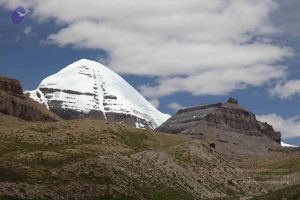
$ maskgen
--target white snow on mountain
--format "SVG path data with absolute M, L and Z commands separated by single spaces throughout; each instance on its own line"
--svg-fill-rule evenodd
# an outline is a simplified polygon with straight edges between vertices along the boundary
M 39 89 L 38 87 L 38 89 L 31 91 L 25 91 L 25 93 L 29 95 L 32 99 L 38 102 L 43 105 L 49 110 L 49 108 L 47 100 L 44 95 Z
M 281 146 L 284 147 L 290 147 L 297 148 L 299 146 L 292 145 L 282 142 L 281 141 Z
M 41 82 L 37 90 L 31 91 L 27 91 L 30 97 L 49 108 L 48 103 L 51 101 L 57 101 L 62 102 L 62 109 L 69 109 L 87 113 L 92 110 L 101 111 L 105 114 L 110 112 L 114 113 L 129 114 L 152 123 L 155 128 L 164 122 L 170 117 L 170 115 L 161 113 L 136 90 L 130 85 L 120 76 L 100 63 L 86 59 L 82 59 L 64 68 L 55 74 L 48 77 Z M 45 97 L 41 89 L 51 89 L 52 93 Z M 143 126 L 139 126 L 139 123 L 135 123 L 138 128 L 143 128 Z

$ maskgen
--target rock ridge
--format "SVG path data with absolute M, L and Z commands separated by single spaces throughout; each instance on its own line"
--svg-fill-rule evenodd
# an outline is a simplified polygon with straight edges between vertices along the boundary
M 274 130 L 272 125 L 257 120 L 255 114 L 240 106 L 236 99 L 230 98 L 227 102 L 208 105 L 204 105 L 192 107 L 180 110 L 160 126 L 156 130 L 156 131 L 174 134 L 184 134 L 204 140 L 210 143 L 213 141 L 214 145 L 216 141 L 220 144 L 215 146 L 223 153 L 222 151 L 234 152 L 239 153 L 244 151 L 250 154 L 254 152 L 257 154 L 264 152 L 265 153 L 272 149 L 280 148 L 281 138 L 281 133 Z
M 275 131 L 272 126 L 266 123 L 260 122 L 257 120 L 255 114 L 241 107 L 236 99 L 231 98 L 225 103 L 220 103 L 201 106 L 197 106 L 180 110 L 172 117 L 159 127 L 157 129 L 158 131 L 176 133 L 182 131 L 181 125 L 185 123 L 201 121 L 205 121 L 208 126 L 215 127 L 219 129 L 228 130 L 233 130 L 236 132 L 248 135 L 253 135 L 260 136 L 264 135 L 280 144 L 281 140 L 281 134 Z
M 10 115 L 21 118 L 25 120 L 32 121 L 57 121 L 60 119 L 56 115 L 50 112 L 45 108 L 25 95 L 23 95 L 23 90 L 21 85 L 18 80 L 12 79 L 5 77 L 0 77 L 0 113 Z

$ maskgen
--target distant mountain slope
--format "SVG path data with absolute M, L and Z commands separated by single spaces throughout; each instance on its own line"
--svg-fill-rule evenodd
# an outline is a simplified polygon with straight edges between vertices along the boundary
M 162 132 L 177 134 L 186 134 L 199 139 L 212 143 L 216 146 L 216 150 L 224 154 L 241 155 L 255 155 L 268 153 L 269 151 L 279 149 L 281 140 L 281 134 L 275 131 L 271 125 L 256 120 L 255 114 L 252 113 L 241 107 L 236 99 L 229 99 L 228 102 L 208 105 L 197 106 L 180 110 L 159 127 L 155 130 Z
M 36 90 L 26 92 L 32 98 L 40 103 L 45 105 L 47 108 L 65 119 L 75 119 L 82 118 L 103 119 L 127 124 L 132 127 L 154 129 L 171 116 L 161 113 L 136 90 L 117 74 L 103 65 L 93 61 L 82 59 L 66 67 L 55 74 L 44 79 Z
M 59 117 L 52 113 L 42 106 L 30 98 L 23 94 L 23 90 L 18 80 L 13 79 L 4 77 L 0 77 L 0 113 L 14 116 L 30 121 L 55 121 L 59 120 Z

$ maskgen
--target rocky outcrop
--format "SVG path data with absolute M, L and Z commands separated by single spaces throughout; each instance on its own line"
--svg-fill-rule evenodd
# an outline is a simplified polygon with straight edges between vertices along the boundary
M 5 91 L 8 93 L 12 94 L 13 95 L 23 95 L 23 91 L 21 86 L 18 80 L 8 78 L 4 77 L 0 77 L 0 90 Z
M 218 141 L 222 143 L 230 143 L 236 145 L 248 146 L 249 151 L 256 148 L 255 146 L 263 141 L 267 141 L 263 144 L 260 145 L 267 147 L 263 151 L 280 145 L 281 139 L 281 134 L 275 131 L 271 125 L 258 121 L 253 113 L 243 108 L 239 105 L 237 100 L 230 98 L 226 103 L 222 103 L 207 105 L 202 105 L 180 110 L 172 117 L 155 130 L 157 131 L 176 134 L 186 134 L 206 140 L 209 142 L 213 142 Z M 236 147 L 232 146 L 231 148 L 235 149 Z
M 280 144 L 281 140 L 281 134 L 275 131 L 271 125 L 257 121 L 256 117 L 253 113 L 238 107 L 238 105 L 229 101 L 225 104 L 220 105 L 212 112 L 207 114 L 203 119 L 207 122 L 209 126 L 218 127 L 225 129 L 234 130 L 241 133 L 249 135 L 255 135 L 257 136 L 264 135 Z
M 39 104 L 23 94 L 23 91 L 19 81 L 12 79 L 4 77 L 0 77 L 0 112 L 4 114 L 15 116 L 29 121 L 56 121 L 60 118 L 50 112 Z

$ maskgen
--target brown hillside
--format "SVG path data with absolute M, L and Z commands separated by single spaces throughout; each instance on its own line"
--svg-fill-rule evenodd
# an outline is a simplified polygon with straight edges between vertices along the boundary
M 59 117 L 49 111 L 38 103 L 34 101 L 30 98 L 25 95 L 23 95 L 23 91 L 19 81 L 12 79 L 4 77 L 0 77 L 0 112 L 4 114 L 15 116 L 29 121 L 55 121 L 59 120 Z

